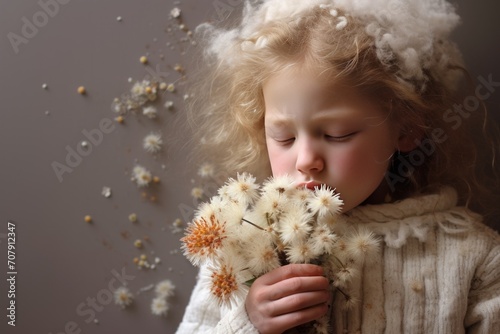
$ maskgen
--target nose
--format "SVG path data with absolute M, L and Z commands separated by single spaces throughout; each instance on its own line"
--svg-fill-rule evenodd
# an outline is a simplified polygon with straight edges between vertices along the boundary
M 325 162 L 321 150 L 320 143 L 316 142 L 311 138 L 301 138 L 297 146 L 297 150 L 296 169 L 300 172 L 308 175 L 317 173 L 322 171 L 324 167 Z

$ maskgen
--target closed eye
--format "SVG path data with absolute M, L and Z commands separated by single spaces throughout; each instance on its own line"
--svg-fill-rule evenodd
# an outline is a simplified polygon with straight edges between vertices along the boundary
M 275 139 L 276 142 L 282 145 L 285 145 L 293 143 L 295 139 L 293 136 L 292 138 L 282 139 Z
M 325 138 L 329 141 L 338 142 L 342 142 L 346 141 L 350 139 L 360 131 L 356 131 L 342 136 L 337 136 L 325 135 Z

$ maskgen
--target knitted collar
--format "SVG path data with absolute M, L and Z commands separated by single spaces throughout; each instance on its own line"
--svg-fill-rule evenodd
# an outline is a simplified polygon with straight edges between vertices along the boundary
M 405 244 L 410 237 L 416 238 L 421 242 L 425 242 L 430 228 L 439 228 L 449 234 L 461 234 L 470 231 L 473 221 L 480 221 L 481 217 L 463 207 L 457 207 L 457 192 L 452 188 L 443 186 L 438 193 L 409 198 L 398 202 L 385 204 L 360 206 L 345 214 L 345 218 L 349 224 L 361 224 L 381 236 L 388 247 L 399 248 Z

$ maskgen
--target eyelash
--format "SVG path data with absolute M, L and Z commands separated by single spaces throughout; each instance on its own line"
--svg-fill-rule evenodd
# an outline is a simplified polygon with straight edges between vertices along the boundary
M 349 133 L 349 134 L 337 137 L 326 135 L 325 136 L 326 139 L 331 141 L 338 142 L 342 142 L 346 141 L 356 134 L 358 133 L 356 132 L 351 132 L 353 133 Z
M 292 138 L 288 139 L 282 140 L 275 139 L 275 141 L 281 145 L 285 146 L 286 145 L 291 144 L 294 140 L 296 138 Z
M 346 141 L 359 132 L 353 132 L 346 135 L 335 137 L 336 136 L 325 135 L 325 137 L 328 141 L 337 142 L 342 142 Z M 283 145 L 291 144 L 295 139 L 296 138 L 288 138 L 290 139 L 280 140 L 276 139 L 276 143 L 277 142 Z

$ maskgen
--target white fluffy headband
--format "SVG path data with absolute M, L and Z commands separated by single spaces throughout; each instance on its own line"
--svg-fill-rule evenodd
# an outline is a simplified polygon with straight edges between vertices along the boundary
M 449 35 L 461 20 L 452 5 L 445 0 L 266 0 L 256 1 L 246 0 L 241 26 L 230 30 L 218 29 L 209 24 L 199 26 L 211 35 L 211 43 L 207 52 L 221 60 L 231 62 L 233 58 L 228 44 L 251 38 L 266 22 L 299 16 L 304 12 L 318 6 L 330 9 L 330 13 L 338 19 L 337 29 L 341 29 L 349 24 L 349 16 L 354 17 L 365 25 L 367 34 L 373 37 L 379 60 L 387 65 L 396 61 L 399 65 L 400 71 L 396 74 L 402 82 L 417 84 L 416 90 L 423 90 L 428 79 L 423 70 L 428 70 L 435 79 L 441 82 L 451 90 L 455 88 L 459 74 L 458 71 L 450 71 L 450 66 L 463 65 L 462 57 L 455 44 L 449 40 Z M 265 40 L 259 39 L 253 47 L 265 46 Z M 336 9 L 342 10 L 347 17 L 338 17 Z M 247 48 L 252 46 L 247 43 L 241 46 Z

